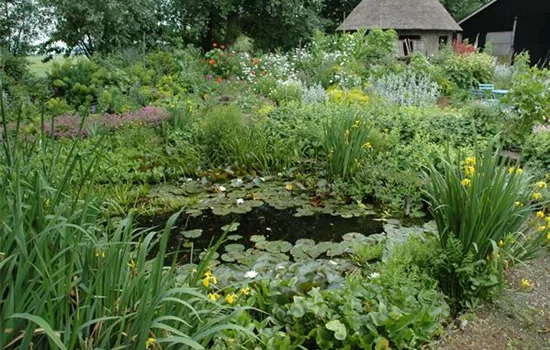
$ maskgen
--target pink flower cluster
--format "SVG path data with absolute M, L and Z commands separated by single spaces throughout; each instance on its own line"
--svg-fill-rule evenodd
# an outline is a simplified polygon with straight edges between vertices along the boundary
M 169 117 L 169 114 L 159 107 L 148 106 L 139 110 L 122 114 L 106 114 L 98 118 L 87 118 L 81 129 L 80 126 L 82 121 L 79 115 L 66 114 L 55 118 L 53 128 L 50 122 L 45 125 L 45 133 L 49 136 L 53 135 L 56 138 L 69 138 L 80 137 L 84 138 L 89 136 L 89 129 L 95 125 L 102 130 L 110 131 L 127 126 L 144 126 L 148 125 L 157 126 Z

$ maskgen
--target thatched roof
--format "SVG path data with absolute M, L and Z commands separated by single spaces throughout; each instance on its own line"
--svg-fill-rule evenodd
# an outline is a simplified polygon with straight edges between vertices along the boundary
M 369 29 L 374 28 L 402 30 L 433 30 L 456 31 L 463 31 L 460 27 L 439 1 L 440 0 L 363 0 L 355 8 L 338 28 L 338 30 L 356 30 L 362 27 Z

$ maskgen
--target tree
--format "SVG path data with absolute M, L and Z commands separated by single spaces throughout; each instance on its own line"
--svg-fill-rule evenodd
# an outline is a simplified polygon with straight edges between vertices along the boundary
M 47 25 L 50 13 L 47 8 L 42 7 L 37 0 L 4 0 L 0 7 L 0 47 L 8 51 L 15 56 L 24 56 L 32 49 L 37 39 L 44 35 L 47 30 Z
M 106 54 L 118 51 L 128 47 L 145 47 L 153 45 L 158 39 L 157 35 L 159 26 L 159 8 L 160 4 L 158 0 L 44 0 L 46 4 L 54 9 L 56 24 L 52 37 L 52 41 L 63 41 L 67 46 L 69 52 L 76 50 L 88 56 L 98 53 Z
M 459 20 L 467 16 L 474 11 L 490 1 L 491 0 L 440 0 L 447 10 L 452 14 L 455 19 Z

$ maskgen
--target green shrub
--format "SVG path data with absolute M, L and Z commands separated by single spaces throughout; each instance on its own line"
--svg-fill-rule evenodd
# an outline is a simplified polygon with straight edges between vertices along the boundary
M 454 85 L 463 91 L 467 91 L 472 88 L 477 88 L 478 83 L 492 83 L 494 61 L 493 57 L 484 53 L 459 54 L 453 52 L 449 49 L 444 51 L 438 56 L 434 58 L 434 63 L 442 67 L 444 73 Z
M 526 140 L 522 148 L 522 158 L 528 163 L 531 168 L 539 169 L 544 172 L 550 172 L 550 132 L 545 131 L 541 131 L 531 134 Z

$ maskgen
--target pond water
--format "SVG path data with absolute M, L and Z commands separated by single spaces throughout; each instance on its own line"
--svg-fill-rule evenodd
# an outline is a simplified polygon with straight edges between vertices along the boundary
M 327 214 L 319 213 L 309 216 L 296 217 L 296 209 L 290 209 L 278 210 L 268 205 L 262 205 L 245 214 L 214 215 L 209 211 L 195 217 L 182 214 L 178 219 L 172 230 L 169 246 L 169 251 L 189 252 L 189 242 L 193 242 L 193 249 L 201 251 L 206 248 L 222 234 L 229 224 L 233 226 L 228 234 L 248 249 L 255 244 L 249 239 L 253 236 L 264 236 L 268 241 L 280 240 L 295 244 L 298 239 L 310 239 L 316 242 L 340 242 L 344 234 L 352 232 L 360 233 L 366 236 L 383 232 L 383 222 L 377 215 L 356 216 L 349 218 Z M 143 227 L 157 227 L 162 230 L 171 214 L 144 219 L 139 224 Z M 189 257 L 187 253 L 181 254 L 179 260 L 189 262 Z M 237 235 L 243 237 L 238 239 Z

